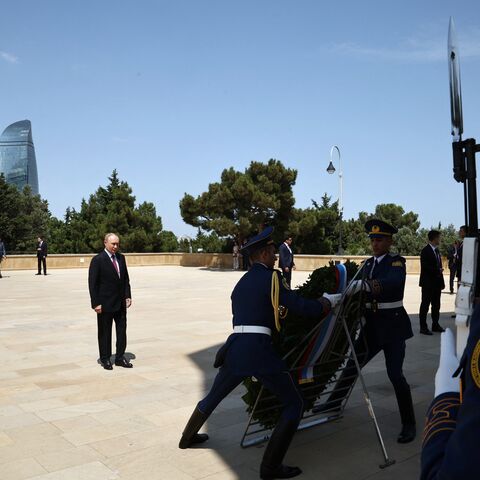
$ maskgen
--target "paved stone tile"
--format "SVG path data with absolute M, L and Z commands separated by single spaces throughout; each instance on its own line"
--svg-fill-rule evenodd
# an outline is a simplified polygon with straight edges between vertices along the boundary
M 48 472 L 54 472 L 60 470 L 64 470 L 76 466 L 91 463 L 97 461 L 102 461 L 106 458 L 96 450 L 88 446 L 81 446 L 60 452 L 52 452 L 36 455 L 35 460 Z
M 30 478 L 47 472 L 36 460 L 32 458 L 27 459 L 19 460 L 2 464 L 0 468 L 1 468 L 1 476 L 2 480 L 21 480 Z
M 202 448 L 178 450 L 178 441 L 183 428 L 197 402 L 209 388 L 217 372 L 212 365 L 215 353 L 231 330 L 230 292 L 243 273 L 179 267 L 137 267 L 130 269 L 134 301 L 128 320 L 128 354 L 133 358 L 134 370 L 116 369 L 107 373 L 97 362 L 96 321 L 89 304 L 85 270 L 56 270 L 41 281 L 30 272 L 11 272 L 2 284 L 1 312 L 5 314 L 0 325 L 0 354 L 4 362 L 0 378 L 0 470 L 21 478 L 35 478 L 39 480 L 106 480 L 110 478 L 125 480 L 186 480 L 199 479 L 220 480 L 257 478 L 264 445 L 243 449 L 238 446 L 247 421 L 240 385 L 217 409 L 203 429 L 212 437 Z M 383 355 L 379 354 L 363 369 L 364 376 L 389 454 L 398 463 L 384 471 L 377 468 L 382 458 L 360 385 L 355 386 L 342 419 L 297 433 L 286 460 L 303 467 L 305 479 L 340 480 L 411 480 L 419 477 L 420 436 L 410 445 L 397 445 L 396 440 L 400 425 L 394 393 L 386 375 Z M 411 316 L 415 337 L 408 341 L 404 372 L 412 388 L 419 430 L 433 394 L 433 380 L 438 361 L 439 335 L 428 337 L 418 335 L 418 309 L 420 301 L 418 275 L 407 278 L 405 305 Z M 450 315 L 455 298 L 446 294 L 442 299 L 441 325 L 455 327 Z M 309 272 L 294 272 L 294 283 L 303 283 Z
M 118 475 L 109 469 L 103 464 L 101 462 L 95 461 L 96 462 L 85 463 L 81 465 L 71 467 L 54 472 L 32 477 L 32 480 L 108 480 L 114 480 L 118 479 Z

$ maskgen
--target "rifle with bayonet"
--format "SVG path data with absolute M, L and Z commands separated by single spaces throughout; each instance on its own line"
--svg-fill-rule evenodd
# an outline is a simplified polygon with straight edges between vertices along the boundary
M 454 179 L 464 185 L 464 199 L 465 223 L 467 232 L 463 244 L 462 267 L 455 304 L 457 336 L 457 357 L 461 357 L 465 348 L 468 336 L 470 322 L 473 311 L 475 297 L 479 297 L 477 291 L 480 284 L 477 278 L 479 272 L 478 263 L 478 222 L 476 176 L 476 152 L 480 152 L 480 147 L 473 138 L 462 140 L 463 128 L 463 118 L 460 71 L 459 54 L 453 18 L 450 19 L 448 38 L 448 55 L 450 90 L 450 98 L 452 133 L 453 167 Z

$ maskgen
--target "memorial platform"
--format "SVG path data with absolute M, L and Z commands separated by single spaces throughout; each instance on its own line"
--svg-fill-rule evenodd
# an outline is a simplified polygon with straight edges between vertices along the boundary
M 35 276 L 33 271 L 6 271 L 0 282 L 0 476 L 3 480 L 193 480 L 257 479 L 264 446 L 240 449 L 239 442 L 247 421 L 241 386 L 222 403 L 205 425 L 211 439 L 200 448 L 180 450 L 177 445 L 184 426 L 197 402 L 209 388 L 216 371 L 212 365 L 215 352 L 231 331 L 230 292 L 243 272 L 176 266 L 149 267 L 130 267 L 133 302 L 128 318 L 128 355 L 134 365 L 133 369 L 116 368 L 107 372 L 98 363 L 96 317 L 90 306 L 86 269 L 56 269 L 46 276 Z M 408 275 L 405 302 L 416 336 L 408 341 L 404 372 L 412 390 L 418 425 L 418 435 L 415 442 L 405 445 L 396 444 L 400 423 L 393 389 L 387 377 L 381 353 L 363 371 L 389 454 L 397 463 L 383 471 L 377 467 L 383 461 L 374 430 L 358 385 L 354 389 L 342 420 L 298 432 L 286 457 L 287 462 L 302 467 L 304 480 L 418 480 L 423 418 L 433 395 L 434 378 L 439 356 L 439 333 L 429 337 L 418 334 L 418 308 L 421 301 L 417 275 Z M 444 293 L 442 297 L 441 325 L 453 327 L 454 296 Z M 304 282 L 310 272 L 293 272 L 293 285 Z

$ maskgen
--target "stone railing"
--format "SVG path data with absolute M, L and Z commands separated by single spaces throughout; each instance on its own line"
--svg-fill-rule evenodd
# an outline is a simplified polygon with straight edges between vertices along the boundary
M 232 269 L 232 254 L 200 253 L 126 253 L 127 263 L 130 267 L 137 266 L 163 266 L 168 265 L 190 267 L 201 267 L 225 269 Z M 298 255 L 294 255 L 297 270 L 310 271 L 329 264 L 330 261 L 341 262 L 348 260 L 360 263 L 367 257 L 363 256 Z M 87 268 L 94 254 L 53 254 L 47 256 L 47 269 Z M 37 270 L 37 260 L 36 255 L 10 255 L 1 265 L 1 270 Z M 406 256 L 408 274 L 420 274 L 420 258 L 416 256 Z M 444 270 L 448 271 L 446 259 L 444 261 Z

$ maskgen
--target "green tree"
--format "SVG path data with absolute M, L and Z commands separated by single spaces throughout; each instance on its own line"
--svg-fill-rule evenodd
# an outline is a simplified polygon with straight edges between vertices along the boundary
M 320 205 L 312 199 L 312 207 L 305 209 L 293 209 L 292 217 L 288 231 L 294 238 L 295 249 L 297 253 L 322 254 L 331 254 L 338 250 L 339 234 L 339 225 L 340 217 L 338 209 L 338 202 L 331 203 L 331 198 L 324 194 Z
M 0 174 L 0 233 L 10 253 L 34 252 L 36 248 L 36 240 L 39 235 L 48 237 L 51 214 L 48 208 L 48 202 L 44 200 L 38 195 L 34 195 L 27 184 L 21 192 L 13 185 L 7 183 L 4 176 Z
M 409 256 L 416 256 L 420 254 L 421 250 L 425 245 L 424 237 L 427 237 L 424 233 L 423 229 L 417 232 L 412 231 L 412 229 L 405 226 L 400 228 L 398 232 L 394 237 L 395 241 L 394 246 L 391 251 L 397 251 L 400 255 Z
M 179 247 L 179 243 L 174 233 L 170 231 L 163 231 L 159 233 L 160 249 L 161 252 L 174 252 L 178 251 Z
M 155 252 L 162 251 L 162 240 L 166 241 L 165 235 L 161 237 L 162 227 L 161 219 L 156 213 L 156 209 L 152 202 L 144 202 L 135 207 L 135 197 L 128 183 L 120 180 L 115 169 L 109 179 L 109 184 L 105 187 L 100 186 L 95 193 L 90 195 L 88 201 L 83 198 L 79 211 L 68 208 L 65 215 L 65 220 L 62 225 L 55 221 L 51 223 L 55 241 L 54 246 L 57 251 L 66 251 L 74 253 L 95 252 L 103 249 L 103 238 L 106 232 L 114 232 L 120 236 L 122 250 L 128 252 Z
M 406 212 L 401 206 L 394 204 L 378 204 L 373 213 L 360 212 L 358 218 L 346 221 L 342 223 L 345 253 L 352 255 L 369 255 L 371 250 L 368 238 L 365 232 L 364 225 L 367 221 L 374 218 L 385 221 L 399 229 L 399 233 L 395 237 L 395 244 L 392 250 L 404 255 L 419 255 L 418 247 L 422 244 L 419 240 L 417 232 L 420 226 L 417 213 L 411 212 Z
M 214 232 L 220 237 L 231 237 L 240 241 L 250 235 L 259 231 L 266 225 L 276 226 L 276 233 L 279 239 L 287 229 L 291 216 L 294 200 L 292 188 L 296 181 L 297 171 L 286 167 L 278 160 L 270 159 L 267 164 L 259 162 L 251 162 L 250 166 L 243 173 L 236 171 L 232 168 L 226 169 L 222 172 L 220 182 L 210 184 L 207 191 L 195 198 L 191 195 L 186 193 L 180 202 L 180 211 L 184 222 L 208 232 Z

